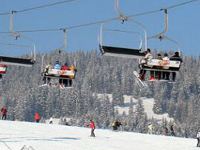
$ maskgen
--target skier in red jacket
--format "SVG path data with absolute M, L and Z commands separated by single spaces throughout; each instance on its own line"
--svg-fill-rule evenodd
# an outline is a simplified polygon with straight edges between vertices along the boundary
M 39 122 L 41 117 L 40 116 L 38 112 L 36 112 L 34 116 L 35 121 L 38 123 Z
M 6 120 L 7 116 L 7 110 L 5 106 L 1 108 L 2 118 L 2 120 Z
M 94 131 L 95 129 L 95 124 L 93 120 L 90 120 L 89 127 L 90 125 L 91 131 L 91 135 L 89 136 L 94 137 L 95 137 Z

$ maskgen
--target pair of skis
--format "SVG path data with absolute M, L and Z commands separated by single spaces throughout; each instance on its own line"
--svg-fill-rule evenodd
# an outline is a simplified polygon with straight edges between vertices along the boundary
M 144 89 L 149 87 L 148 86 L 147 83 L 146 83 L 140 79 L 140 75 L 137 73 L 139 72 L 133 71 L 133 73 L 136 78 L 136 82 L 140 88 L 140 89 Z M 163 80 L 148 80 L 148 82 L 158 82 L 171 83 L 171 84 L 176 83 L 175 81 Z
M 141 89 L 149 87 L 148 86 L 148 85 L 140 79 L 140 74 L 139 76 L 138 72 L 134 71 L 133 73 L 136 78 L 136 82 Z

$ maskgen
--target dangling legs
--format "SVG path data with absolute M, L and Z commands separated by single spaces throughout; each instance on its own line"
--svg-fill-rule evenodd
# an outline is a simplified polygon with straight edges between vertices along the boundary
M 175 81 L 176 79 L 176 72 L 172 72 L 172 80 Z
M 140 79 L 142 80 L 146 80 L 145 79 L 146 70 L 142 69 L 141 68 L 139 75 L 140 75 Z
M 69 79 L 69 87 L 73 86 L 72 85 L 72 79 Z

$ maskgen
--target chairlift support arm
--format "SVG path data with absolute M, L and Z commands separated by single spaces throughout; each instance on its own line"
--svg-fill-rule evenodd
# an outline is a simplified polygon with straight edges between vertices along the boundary
M 17 11 L 12 10 L 10 14 L 10 29 L 9 27 L 10 32 L 12 35 L 13 36 L 17 39 L 16 40 L 20 37 L 20 34 L 14 31 L 14 15 Z
M 115 9 L 118 14 L 120 19 L 122 22 L 123 24 L 125 20 L 126 22 L 128 19 L 128 17 L 124 15 L 124 13 L 120 10 L 119 5 L 119 0 L 115 0 Z

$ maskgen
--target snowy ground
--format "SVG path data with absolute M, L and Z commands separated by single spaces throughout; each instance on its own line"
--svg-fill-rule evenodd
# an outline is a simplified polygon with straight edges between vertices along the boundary
M 36 150 L 198 150 L 199 148 L 195 147 L 196 143 L 196 139 L 191 139 L 172 137 L 164 136 L 150 135 L 128 132 L 114 132 L 110 130 L 105 130 L 99 129 L 95 130 L 96 136 L 95 138 L 89 137 L 90 129 L 86 128 L 74 127 L 58 125 L 50 124 L 31 123 L 25 122 L 4 121 L 0 121 L 0 150 L 20 150 L 24 145 L 28 146 L 32 146 Z

